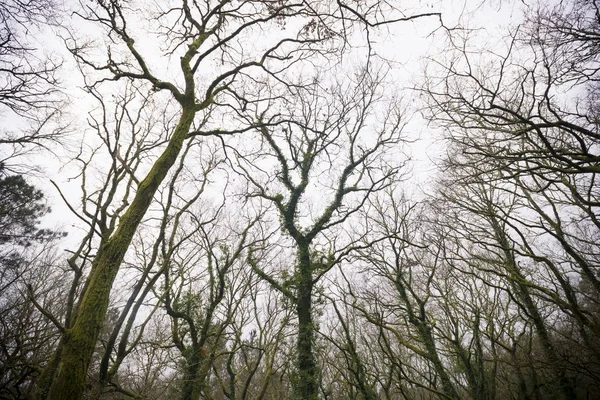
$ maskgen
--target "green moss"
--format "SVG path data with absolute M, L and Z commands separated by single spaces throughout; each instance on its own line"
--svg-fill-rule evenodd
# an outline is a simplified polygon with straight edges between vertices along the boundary
M 85 388 L 87 371 L 108 307 L 111 289 L 125 254 L 142 219 L 151 203 L 158 188 L 177 159 L 194 117 L 194 109 L 184 109 L 179 122 L 167 147 L 155 163 L 145 179 L 141 182 L 130 206 L 123 216 L 117 229 L 98 254 L 90 273 L 89 284 L 81 302 L 74 325 L 64 334 L 62 352 L 58 356 L 57 366 L 47 399 L 55 400 L 81 399 Z M 43 391 L 38 394 L 38 398 L 45 398 Z

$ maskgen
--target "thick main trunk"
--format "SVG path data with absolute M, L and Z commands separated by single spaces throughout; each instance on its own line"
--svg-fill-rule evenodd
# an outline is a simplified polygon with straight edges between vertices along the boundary
M 297 371 L 298 375 L 294 386 L 295 396 L 297 399 L 308 400 L 314 400 L 318 399 L 318 376 L 315 357 L 313 353 L 314 333 L 315 329 L 312 318 L 312 290 L 313 286 L 312 277 L 312 269 L 310 259 L 310 254 L 308 249 L 300 249 L 299 254 L 299 277 L 297 299 L 298 327 L 297 350 Z
M 184 108 L 179 122 L 166 148 L 139 186 L 133 201 L 123 216 L 119 225 L 113 236 L 109 239 L 93 264 L 89 279 L 89 284 L 79 307 L 77 317 L 72 327 L 64 333 L 62 352 L 58 357 L 58 363 L 53 378 L 43 377 L 45 381 L 51 382 L 49 393 L 38 392 L 38 399 L 64 400 L 80 399 L 84 391 L 87 373 L 99 333 L 104 321 L 108 306 L 111 289 L 125 254 L 142 219 L 150 205 L 157 190 L 176 160 L 189 131 L 195 115 L 193 107 Z M 44 373 L 52 375 L 52 370 Z
M 201 376 L 200 365 L 202 361 L 202 348 L 198 346 L 193 346 L 192 354 L 186 359 L 187 365 L 184 377 L 183 387 L 181 399 L 184 400 L 197 400 L 201 398 L 202 390 L 204 386 L 204 380 Z

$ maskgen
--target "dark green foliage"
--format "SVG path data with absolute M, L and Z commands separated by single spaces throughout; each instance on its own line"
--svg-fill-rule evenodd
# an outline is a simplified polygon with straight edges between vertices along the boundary
M 0 168 L 0 336 L 0 398 L 6 399 L 30 398 L 34 389 L 33 382 L 38 374 L 40 365 L 46 362 L 55 331 L 48 320 L 37 311 L 32 302 L 28 301 L 29 288 L 37 286 L 47 277 L 43 271 L 36 270 L 39 266 L 38 261 L 33 261 L 31 253 L 28 248 L 34 248 L 36 244 L 43 246 L 64 233 L 38 228 L 39 222 L 50 210 L 45 201 L 43 192 L 27 182 L 22 175 L 1 176 L 2 172 Z M 39 281 L 31 281 L 30 276 L 35 276 Z M 37 299 L 42 303 L 45 295 Z M 51 252 L 45 251 L 46 256 Z
M 44 194 L 38 189 L 31 185 L 20 175 L 0 176 L 0 267 L 2 271 L 2 277 L 19 274 L 19 270 L 23 261 L 22 253 L 25 247 L 30 247 L 33 243 L 48 241 L 56 237 L 64 235 L 64 233 L 38 228 L 40 219 L 51 211 L 44 199 Z M 3 278 L 0 288 L 10 285 Z M 9 281 L 13 280 L 16 276 L 12 276 Z M 13 274 L 8 273 L 13 270 Z
M 23 246 L 30 246 L 33 242 L 45 240 L 55 237 L 57 233 L 53 231 L 45 229 L 38 229 L 39 220 L 50 211 L 44 200 L 44 194 L 38 189 L 31 185 L 20 175 L 12 175 L 0 178 L 0 245 L 5 245 L 9 244 Z
M 0 168 L 0 263 L 1 275 L 0 288 L 4 291 L 11 285 L 22 272 L 21 268 L 24 260 L 23 255 L 24 248 L 30 246 L 34 243 L 48 241 L 58 236 L 64 235 L 64 233 L 38 228 L 40 219 L 50 211 L 44 200 L 44 194 L 38 189 L 31 185 L 20 175 L 1 176 L 3 172 Z

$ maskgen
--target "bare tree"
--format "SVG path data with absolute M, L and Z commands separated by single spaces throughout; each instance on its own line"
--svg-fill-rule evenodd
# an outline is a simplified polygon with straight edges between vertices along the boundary
M 258 275 L 287 297 L 296 311 L 298 320 L 298 332 L 296 348 L 297 374 L 294 380 L 295 397 L 305 399 L 318 398 L 319 375 L 314 347 L 317 322 L 314 318 L 313 299 L 320 279 L 358 246 L 360 232 L 344 233 L 340 228 L 351 221 L 372 194 L 384 189 L 395 178 L 406 160 L 393 161 L 387 158 L 390 150 L 399 148 L 404 121 L 401 110 L 395 104 L 382 114 L 377 115 L 376 106 L 382 98 L 379 78 L 364 70 L 356 75 L 356 82 L 349 85 L 339 83 L 312 91 L 300 89 L 286 110 L 278 109 L 275 115 L 269 110 L 260 116 L 264 124 L 260 129 L 262 144 L 250 157 L 232 148 L 238 164 L 234 166 L 248 183 L 247 193 L 248 201 L 257 198 L 273 205 L 291 247 L 296 253 L 293 260 L 284 262 L 281 270 L 266 269 L 261 258 L 251 254 L 248 259 Z M 265 165 L 274 164 L 274 173 Z
M 35 382 L 52 351 L 58 337 L 58 332 L 49 315 L 62 317 L 65 311 L 65 292 L 68 287 L 65 281 L 66 273 L 57 267 L 60 263 L 54 247 L 56 243 L 52 240 L 40 245 L 19 250 L 19 266 L 2 264 L 2 274 L 0 274 L 1 295 L 0 304 L 0 365 L 0 397 L 8 399 L 34 398 Z
M 226 115 L 232 110 L 244 109 L 247 105 L 262 101 L 253 90 L 254 83 L 261 81 L 276 85 L 285 85 L 291 67 L 297 68 L 313 61 L 335 57 L 345 50 L 344 44 L 353 26 L 368 27 L 383 23 L 382 5 L 358 9 L 348 6 L 341 7 L 321 2 L 242 1 L 238 2 L 209 1 L 202 3 L 177 2 L 162 5 L 149 19 L 150 29 L 159 35 L 156 41 L 176 75 L 173 79 L 167 78 L 168 73 L 144 53 L 144 36 L 139 23 L 144 7 L 113 1 L 100 1 L 82 4 L 75 14 L 102 30 L 107 40 L 104 55 L 98 57 L 89 43 L 73 35 L 67 41 L 73 55 L 89 74 L 97 73 L 98 80 L 89 86 L 97 89 L 108 81 L 141 81 L 147 90 L 172 98 L 178 107 L 176 124 L 163 147 L 161 155 L 156 158 L 145 177 L 141 178 L 130 203 L 92 261 L 92 267 L 71 325 L 65 329 L 63 338 L 52 363 L 55 367 L 46 369 L 39 393 L 40 398 L 80 398 L 84 389 L 86 374 L 108 306 L 110 290 L 129 245 L 155 194 L 178 157 L 185 141 L 191 137 L 251 131 L 264 120 L 234 127 Z M 291 20 L 299 21 L 262 46 L 252 49 L 246 45 L 246 39 Z
M 360 272 L 362 279 L 345 279 L 341 288 L 344 302 L 357 311 L 360 318 L 373 327 L 379 338 L 378 344 L 384 353 L 391 359 L 400 357 L 400 352 L 406 350 L 427 367 L 406 361 L 397 366 L 402 378 L 393 377 L 393 383 L 407 399 L 416 394 L 403 385 L 402 380 L 444 398 L 460 399 L 461 393 L 458 377 L 451 373 L 452 363 L 439 333 L 438 319 L 439 299 L 436 285 L 437 279 L 443 279 L 442 266 L 439 260 L 444 248 L 432 245 L 427 229 L 415 205 L 410 205 L 404 197 L 391 190 L 373 202 L 366 219 L 371 233 L 383 238 L 375 243 L 366 246 L 355 255 L 353 269 Z M 415 376 L 406 370 L 406 365 L 412 365 L 422 376 Z M 391 387 L 391 382 L 385 386 Z
M 162 114 L 155 111 L 162 106 L 154 103 L 150 97 L 140 92 L 136 85 L 129 85 L 122 95 L 107 98 L 97 91 L 91 90 L 90 93 L 98 105 L 98 110 L 89 115 L 89 129 L 80 146 L 79 152 L 70 163 L 79 167 L 79 172 L 71 179 L 80 183 L 81 191 L 79 200 L 59 189 L 61 196 L 78 220 L 84 224 L 79 244 L 71 253 L 66 263 L 71 273 L 70 287 L 67 292 L 64 315 L 55 317 L 56 326 L 64 336 L 57 347 L 62 348 L 65 333 L 73 326 L 79 311 L 81 296 L 90 284 L 88 277 L 94 255 L 100 252 L 108 239 L 114 232 L 118 222 L 128 204 L 139 181 L 136 175 L 139 168 L 144 168 L 144 160 L 166 141 L 164 133 L 153 126 L 168 128 L 170 121 Z M 38 390 L 42 390 L 49 384 L 48 373 L 58 367 L 58 360 L 55 356 L 49 362 L 39 381 Z
M 489 263 L 500 261 L 502 280 L 532 330 L 520 339 L 511 339 L 518 348 L 526 339 L 543 351 L 546 367 L 537 370 L 553 376 L 529 375 L 539 379 L 536 391 L 549 380 L 555 380 L 564 399 L 579 395 L 576 379 L 595 374 L 597 359 L 597 308 L 588 306 L 596 302 L 598 287 L 597 261 L 598 213 L 598 128 L 595 108 L 597 87 L 594 81 L 598 71 L 597 33 L 598 9 L 594 1 L 570 1 L 553 5 L 543 4 L 530 9 L 523 24 L 510 32 L 504 55 L 481 51 L 479 61 L 473 56 L 472 43 L 455 41 L 448 62 L 442 62 L 423 88 L 429 99 L 428 117 L 444 129 L 450 146 L 445 167 L 458 174 L 444 183 L 442 192 L 464 211 L 465 229 L 478 234 L 463 234 L 463 238 L 475 248 L 484 248 L 475 263 L 486 269 Z M 577 360 L 565 356 L 561 346 L 568 342 L 574 348 L 584 348 L 588 356 Z M 500 271 L 497 266 L 478 276 Z M 571 368 L 577 371 L 576 377 L 568 375 Z
M 60 17 L 60 10 L 57 3 L 51 0 L 22 1 L 18 0 L 10 0 L 2 3 L 0 9 L 0 112 L 8 123 L 0 132 L 0 168 L 22 172 L 24 166 L 14 163 L 15 158 L 34 147 L 47 146 L 61 138 L 65 131 L 64 127 L 57 124 L 61 111 L 63 100 L 59 88 L 58 72 L 62 61 L 55 55 L 43 52 L 40 44 L 32 40 L 33 32 L 42 31 L 55 24 Z
M 227 333 L 232 327 L 237 315 L 243 312 L 241 308 L 247 305 L 242 300 L 248 296 L 251 288 L 248 274 L 243 272 L 243 262 L 246 249 L 256 242 L 249 237 L 256 219 L 252 220 L 238 232 L 235 227 L 220 232 L 217 224 L 213 227 L 207 226 L 216 218 L 212 218 L 198 227 L 199 242 L 195 241 L 193 236 L 186 234 L 187 245 L 183 246 L 175 253 L 167 255 L 163 260 L 170 265 L 164 272 L 164 282 L 166 289 L 164 296 L 164 303 L 167 314 L 172 318 L 172 340 L 186 362 L 182 378 L 181 398 L 186 400 L 206 397 L 208 391 L 208 377 L 215 365 L 216 359 L 222 357 L 223 346 L 227 343 Z

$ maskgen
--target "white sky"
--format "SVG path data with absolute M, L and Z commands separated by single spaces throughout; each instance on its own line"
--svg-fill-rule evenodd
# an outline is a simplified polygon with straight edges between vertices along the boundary
M 63 76 L 63 89 L 71 101 L 67 110 L 72 121 L 73 130 L 66 140 L 67 147 L 54 149 L 54 154 L 45 153 L 34 158 L 30 157 L 24 162 L 39 165 L 43 173 L 31 180 L 44 191 L 54 211 L 44 224 L 48 226 L 61 226 L 71 234 L 67 241 L 77 243 L 80 236 L 77 232 L 77 220 L 62 202 L 54 188 L 49 183 L 50 179 L 55 180 L 67 198 L 77 205 L 81 192 L 78 181 L 70 179 L 78 174 L 76 163 L 67 163 L 81 144 L 82 139 L 95 142 L 93 132 L 85 133 L 87 113 L 94 107 L 94 101 L 81 90 L 82 80 L 69 53 L 65 51 L 64 42 L 60 37 L 65 35 L 64 29 L 54 28 L 39 32 L 32 30 L 29 37 L 44 51 L 59 54 L 64 59 Z M 429 58 L 439 61 L 447 44 L 446 34 L 439 26 L 439 21 L 435 16 L 380 28 L 380 34 L 372 36 L 375 53 L 391 61 L 392 69 L 388 77 L 395 90 L 402 90 L 405 94 L 400 95 L 407 107 L 413 111 L 419 106 L 409 91 L 404 89 L 419 85 Z M 508 27 L 516 23 L 521 14 L 520 9 L 524 5 L 519 2 L 506 2 L 502 5 L 469 0 L 453 1 L 427 2 L 419 1 L 414 10 L 425 12 L 441 12 L 445 27 L 461 26 L 480 31 L 481 36 L 486 38 L 490 46 L 497 44 Z M 414 114 L 407 130 L 411 138 L 420 139 L 407 150 L 412 155 L 415 187 L 425 185 L 435 167 L 431 161 L 437 159 L 443 150 L 437 143 L 437 133 L 424 123 L 418 114 Z M 173 69 L 165 64 L 153 38 L 149 35 L 136 38 L 136 43 L 145 54 L 150 53 L 149 62 L 158 75 L 167 74 Z M 84 24 L 75 17 L 66 17 L 65 24 L 82 35 L 104 39 L 88 25 Z M 16 122 L 8 118 L 8 126 L 16 126 Z M 360 49 L 354 57 L 360 62 Z M 114 90 L 119 90 L 118 84 L 113 84 Z M 352 67 L 353 61 L 347 64 Z

